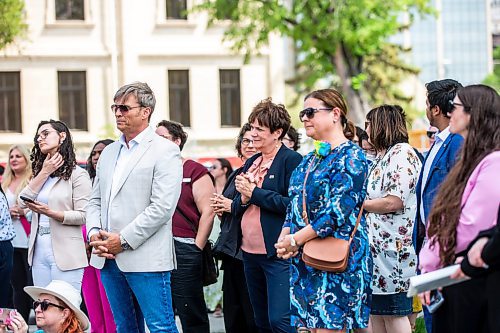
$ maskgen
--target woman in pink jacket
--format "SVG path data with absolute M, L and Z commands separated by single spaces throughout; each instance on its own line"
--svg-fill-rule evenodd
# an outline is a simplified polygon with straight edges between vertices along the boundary
M 427 232 L 429 241 L 425 244 L 419 256 L 422 273 L 433 271 L 461 260 L 470 242 L 474 240 L 480 231 L 493 227 L 496 223 L 497 212 L 500 201 L 500 186 L 498 180 L 500 165 L 500 99 L 498 93 L 492 88 L 482 85 L 472 85 L 459 90 L 454 100 L 449 102 L 453 104 L 450 123 L 450 132 L 462 135 L 465 140 L 459 159 L 441 186 L 435 199 L 428 223 Z M 488 332 L 486 316 L 487 303 L 484 290 L 484 279 L 478 278 L 443 288 L 444 303 L 433 315 L 433 332 Z M 429 304 L 429 292 L 421 295 L 424 304 Z

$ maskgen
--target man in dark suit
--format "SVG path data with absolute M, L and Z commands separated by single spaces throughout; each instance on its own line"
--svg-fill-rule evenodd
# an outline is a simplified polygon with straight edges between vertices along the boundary
M 413 233 L 413 242 L 418 256 L 425 238 L 426 225 L 432 206 L 434 198 L 438 191 L 440 186 L 455 163 L 458 152 L 464 139 L 458 134 L 451 134 L 449 130 L 449 114 L 453 107 L 452 102 L 455 97 L 457 90 L 463 86 L 455 80 L 448 79 L 443 80 L 433 81 L 426 84 L 427 91 L 426 110 L 426 114 L 431 126 L 437 127 L 439 131 L 435 136 L 435 140 L 425 158 L 416 188 L 417 202 L 417 210 Z M 424 310 L 427 331 L 431 333 L 431 316 Z

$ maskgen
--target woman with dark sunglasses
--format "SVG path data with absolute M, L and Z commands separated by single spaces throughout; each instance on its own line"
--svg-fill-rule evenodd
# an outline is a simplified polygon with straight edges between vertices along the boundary
M 315 150 L 306 155 L 291 176 L 289 189 L 290 201 L 285 222 L 279 239 L 276 245 L 278 256 L 284 259 L 291 259 L 290 280 L 291 318 L 292 326 L 297 327 L 299 332 L 330 333 L 343 333 L 366 328 L 368 324 L 371 295 L 372 260 L 369 247 L 367 229 L 364 218 L 360 219 L 359 227 L 355 228 L 366 192 L 364 185 L 368 168 L 365 155 L 360 147 L 351 141 L 355 132 L 354 126 L 347 118 L 347 107 L 344 99 L 338 91 L 331 89 L 325 89 L 309 93 L 304 100 L 304 110 L 300 112 L 300 119 L 304 124 L 306 135 L 315 140 Z M 333 236 L 337 238 L 348 239 L 353 236 L 347 266 L 345 272 L 332 272 L 307 266 L 302 257 L 302 246 L 312 239 Z M 306 223 L 305 214 L 311 223 Z
M 81 298 L 79 291 L 65 281 L 55 280 L 44 288 L 38 287 L 25 287 L 24 289 L 29 296 L 34 300 L 33 307 L 36 319 L 36 325 L 40 329 L 34 333 L 82 333 L 88 329 L 90 325 L 89 321 L 86 315 L 80 310 Z M 12 312 L 10 316 L 10 322 L 3 326 L 0 325 L 0 333 L 6 332 L 6 328 L 15 333 L 28 333 L 28 326 L 20 314 Z
M 22 208 L 28 207 L 33 213 L 30 236 L 29 240 L 28 263 L 32 266 L 33 282 L 35 286 L 46 286 L 53 280 L 64 280 L 73 285 L 76 289 L 80 291 L 84 269 L 88 263 L 81 226 L 85 224 L 86 218 L 86 208 L 91 190 L 91 183 L 88 173 L 76 164 L 74 148 L 71 135 L 67 126 L 62 121 L 50 120 L 40 122 L 34 140 L 34 146 L 31 154 L 33 177 L 25 188 L 21 191 L 18 202 Z

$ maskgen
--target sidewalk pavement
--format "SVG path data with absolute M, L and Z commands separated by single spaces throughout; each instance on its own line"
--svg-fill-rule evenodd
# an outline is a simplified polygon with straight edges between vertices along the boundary
M 213 333 L 224 333 L 225 331 L 224 326 L 224 322 L 223 317 L 219 317 L 219 318 L 213 316 L 213 314 L 209 314 L 210 326 L 210 332 Z M 178 317 L 176 317 L 176 321 L 179 332 L 179 333 L 183 333 L 182 332 L 180 321 Z M 29 332 L 35 332 L 37 329 L 35 325 L 30 325 Z M 148 330 L 145 331 L 149 332 Z

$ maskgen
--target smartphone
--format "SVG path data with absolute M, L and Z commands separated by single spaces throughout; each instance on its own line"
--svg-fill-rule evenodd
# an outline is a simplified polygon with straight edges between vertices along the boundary
M 431 293 L 431 297 L 430 304 L 428 305 L 426 305 L 428 310 L 431 314 L 435 312 L 443 303 L 444 302 L 444 298 L 442 294 L 439 290 L 432 290 Z
M 0 308 L 0 324 L 2 324 L 8 326 L 11 324 L 11 316 L 16 313 L 16 311 L 15 309 L 5 308 Z
M 35 201 L 27 197 L 21 195 L 20 197 L 23 201 L 31 203 L 35 203 Z

